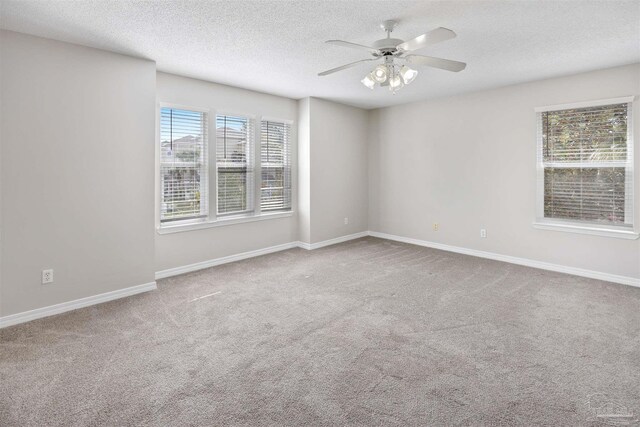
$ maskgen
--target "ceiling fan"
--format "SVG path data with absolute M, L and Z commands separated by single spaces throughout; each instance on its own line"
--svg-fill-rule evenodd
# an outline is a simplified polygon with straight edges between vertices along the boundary
M 339 40 L 328 40 L 326 43 L 368 51 L 374 57 L 357 61 L 319 73 L 318 76 L 324 76 L 353 67 L 362 63 L 380 60 L 383 61 L 360 81 L 368 88 L 373 89 L 377 83 L 381 86 L 388 86 L 390 91 L 394 93 L 405 85 L 410 83 L 416 78 L 418 71 L 409 67 L 409 65 L 422 65 L 454 72 L 465 70 L 466 63 L 445 59 L 407 53 L 444 41 L 455 38 L 456 34 L 452 30 L 441 27 L 433 30 L 408 41 L 404 41 L 400 39 L 391 38 L 391 33 L 398 24 L 393 20 L 388 20 L 381 23 L 381 28 L 387 33 L 387 37 L 376 41 L 370 46 Z

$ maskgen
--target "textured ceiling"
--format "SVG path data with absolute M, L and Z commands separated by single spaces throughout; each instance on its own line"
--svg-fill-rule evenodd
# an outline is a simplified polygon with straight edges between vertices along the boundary
M 294 98 L 315 96 L 366 108 L 386 106 L 631 63 L 640 62 L 640 1 L 546 1 L 542 0 L 496 1 L 362 1 L 127 1 L 62 1 L 0 0 L 0 27 L 7 29 L 156 60 L 158 70 Z M 366 44 L 383 37 L 378 23 L 391 17 L 401 23 L 392 36 L 406 40 L 440 26 L 454 29 L 458 38 L 416 52 L 468 62 L 467 69 L 457 74 L 422 67 L 416 81 L 393 96 L 385 89 L 368 90 L 358 82 L 372 67 L 367 64 L 325 77 L 317 77 L 318 72 L 367 57 L 367 53 L 323 43 L 326 39 L 341 39 Z

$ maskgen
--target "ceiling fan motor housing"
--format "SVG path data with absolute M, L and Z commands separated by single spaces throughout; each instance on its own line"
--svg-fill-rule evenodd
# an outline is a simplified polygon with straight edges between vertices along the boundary
M 385 38 L 375 41 L 372 45 L 372 47 L 380 51 L 385 55 L 393 54 L 398 51 L 396 47 L 400 44 L 404 42 L 404 41 L 400 39 L 390 38 Z

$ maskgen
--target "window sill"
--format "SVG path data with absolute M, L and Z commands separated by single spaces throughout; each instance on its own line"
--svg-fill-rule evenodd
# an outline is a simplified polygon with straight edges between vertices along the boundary
M 533 227 L 537 229 L 556 231 L 568 232 L 599 236 L 633 240 L 638 238 L 640 234 L 630 229 L 629 230 L 608 228 L 595 226 L 581 225 L 566 224 L 546 222 L 534 222 Z
M 268 213 L 259 215 L 238 217 L 223 218 L 219 218 L 215 220 L 191 223 L 187 223 L 161 226 L 157 228 L 157 233 L 162 235 L 167 234 L 190 231 L 209 228 L 233 225 L 272 219 L 284 218 L 293 216 L 294 212 L 292 211 L 288 211 L 284 212 Z

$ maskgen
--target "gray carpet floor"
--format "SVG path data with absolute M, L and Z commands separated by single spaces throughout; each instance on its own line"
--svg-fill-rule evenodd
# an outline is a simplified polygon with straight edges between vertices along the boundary
M 266 426 L 499 425 L 604 425 L 613 421 L 635 423 L 640 412 L 640 289 L 377 239 L 366 238 L 312 251 L 294 249 L 162 280 L 156 291 L 0 330 L 0 425 L 6 426 L 154 425 Z

